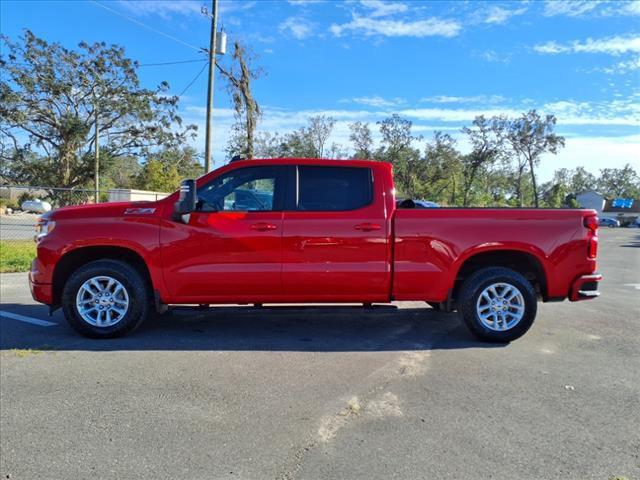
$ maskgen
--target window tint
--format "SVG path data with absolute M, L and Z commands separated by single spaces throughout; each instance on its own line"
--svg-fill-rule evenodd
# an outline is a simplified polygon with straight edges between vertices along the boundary
M 372 200 L 372 178 L 370 169 L 364 168 L 311 166 L 299 166 L 299 178 L 298 210 L 315 211 L 341 211 L 358 209 L 370 204 Z
M 198 189 L 198 201 L 196 206 L 197 210 L 206 211 L 274 211 L 274 206 L 278 168 L 273 166 L 249 167 L 234 170 L 220 176 Z

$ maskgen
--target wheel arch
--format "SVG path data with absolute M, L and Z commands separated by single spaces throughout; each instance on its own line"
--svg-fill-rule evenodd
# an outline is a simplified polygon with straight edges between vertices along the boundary
M 539 252 L 533 252 L 528 248 L 487 248 L 470 252 L 462 258 L 458 265 L 454 279 L 451 296 L 455 299 L 465 279 L 478 270 L 489 267 L 500 267 L 509 268 L 521 274 L 532 283 L 538 295 L 546 300 L 548 284 L 546 271 L 544 267 L 544 263 Z
M 53 274 L 52 284 L 53 300 L 53 305 L 57 307 L 60 303 L 64 286 L 71 275 L 81 267 L 91 262 L 99 260 L 114 260 L 126 263 L 130 265 L 140 273 L 145 282 L 153 289 L 154 285 L 148 266 L 141 255 L 133 249 L 119 246 L 106 246 L 86 246 L 67 251 L 57 262 Z

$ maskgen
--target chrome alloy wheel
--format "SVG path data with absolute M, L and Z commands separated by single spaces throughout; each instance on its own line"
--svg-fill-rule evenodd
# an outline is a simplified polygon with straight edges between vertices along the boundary
M 115 325 L 123 319 L 129 308 L 129 296 L 127 290 L 120 281 L 108 276 L 95 276 L 84 282 L 79 289 L 76 298 L 76 308 L 83 320 L 92 325 L 98 327 L 109 327 Z
M 525 311 L 525 305 L 524 298 L 519 289 L 512 285 L 507 283 L 495 283 L 485 288 L 478 298 L 476 305 L 476 312 L 483 326 L 495 331 L 504 331 L 509 330 L 516 326 L 523 318 Z

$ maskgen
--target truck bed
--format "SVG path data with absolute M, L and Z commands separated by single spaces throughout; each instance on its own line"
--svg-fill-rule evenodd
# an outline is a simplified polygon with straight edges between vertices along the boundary
M 541 293 L 544 300 L 568 297 L 569 287 L 575 278 L 595 271 L 595 261 L 585 261 L 588 238 L 583 223 L 585 217 L 596 215 L 592 210 L 565 209 L 434 208 L 430 209 L 396 209 L 394 217 L 394 298 L 399 300 L 421 298 L 436 302 L 445 301 L 462 265 L 467 259 L 481 253 L 489 257 L 492 251 L 504 251 L 522 252 L 535 260 L 544 273 L 547 280 Z

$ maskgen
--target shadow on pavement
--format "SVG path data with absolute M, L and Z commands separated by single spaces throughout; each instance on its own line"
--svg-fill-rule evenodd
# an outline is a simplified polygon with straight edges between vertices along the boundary
M 630 240 L 630 243 L 620 245 L 621 247 L 640 248 L 640 235 L 636 235 L 633 239 Z
M 471 335 L 456 314 L 441 313 L 429 308 L 400 308 L 386 305 L 365 309 L 361 307 L 215 307 L 205 311 L 175 311 L 149 319 L 129 337 L 105 340 L 86 339 L 73 332 L 59 312 L 52 318 L 58 325 L 50 327 L 43 327 L 2 319 L 0 341 L 0 350 L 19 349 L 108 351 L 266 351 L 336 352 L 423 350 L 500 347 L 505 345 L 481 343 Z M 25 308 L 33 312 L 33 306 L 4 303 L 2 309 L 26 315 Z M 47 319 L 44 307 L 37 318 Z

